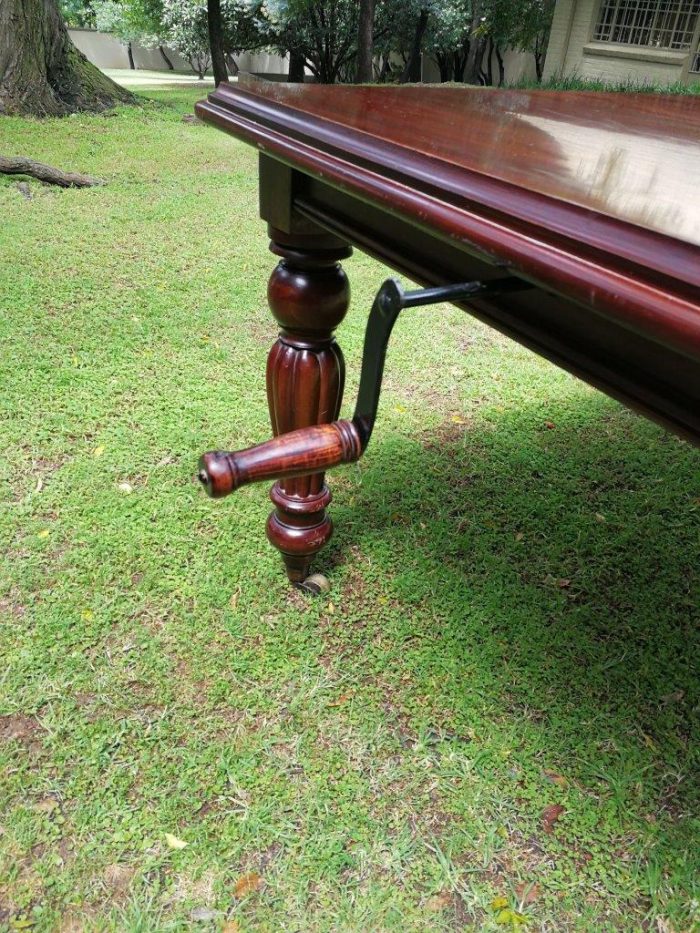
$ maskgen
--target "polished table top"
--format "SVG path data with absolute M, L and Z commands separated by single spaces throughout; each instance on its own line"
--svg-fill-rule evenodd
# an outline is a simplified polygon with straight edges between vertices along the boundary
M 700 101 L 689 96 L 587 92 L 520 91 L 458 86 L 334 86 L 331 92 L 324 86 L 266 82 L 243 77 L 234 91 L 253 94 L 423 154 L 449 164 L 608 215 L 700 246 Z M 220 97 L 228 93 L 222 85 Z
M 329 185 L 404 216 L 444 238 L 457 242 L 573 299 L 652 329 L 661 340 L 700 353 L 700 97 L 500 90 L 466 87 L 416 86 L 409 87 L 296 85 L 243 78 L 236 84 L 223 84 L 196 107 L 199 115 Z
M 235 84 L 222 84 L 196 107 L 199 117 L 258 147 L 265 164 L 283 165 L 294 172 L 294 212 L 421 282 L 432 285 L 514 275 L 532 284 L 532 292 L 469 305 L 472 313 L 597 386 L 698 441 L 700 437 L 700 98 L 665 95 L 504 90 L 460 86 L 328 86 L 278 83 L 243 77 Z M 275 186 L 261 175 L 261 192 L 267 191 L 267 221 L 275 199 Z

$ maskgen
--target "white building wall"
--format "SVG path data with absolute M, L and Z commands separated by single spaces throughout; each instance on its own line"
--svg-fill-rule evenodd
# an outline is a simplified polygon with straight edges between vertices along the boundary
M 521 81 L 537 81 L 536 68 L 534 54 L 510 49 L 505 52 L 504 58 L 506 81 L 508 83 L 513 83 Z
M 269 79 L 284 78 L 288 75 L 288 58 L 264 52 L 244 52 L 235 58 L 241 71 L 264 76 Z
M 534 56 L 528 53 L 510 49 L 503 53 L 506 84 L 515 83 L 523 80 L 536 81 L 536 72 Z M 434 59 L 424 54 L 422 68 L 422 81 L 430 83 L 440 83 L 440 74 L 438 66 Z M 495 54 L 493 56 L 493 66 L 494 80 L 498 81 L 498 65 Z
M 126 49 L 121 42 L 111 35 L 93 30 L 70 28 L 68 32 L 71 39 L 78 49 L 94 64 L 100 68 L 128 68 L 129 64 Z
M 553 18 L 545 61 L 543 76 L 545 80 L 563 73 L 565 60 L 569 45 L 569 39 L 572 26 L 576 0 L 557 0 Z
M 127 51 L 127 46 L 111 34 L 88 29 L 69 29 L 69 34 L 75 45 L 93 63 L 103 69 L 123 69 L 130 68 Z M 288 60 L 279 56 L 266 53 L 253 53 L 243 52 L 236 60 L 241 70 L 274 78 L 286 76 L 288 72 Z M 136 43 L 132 43 L 132 50 L 136 69 L 167 71 L 167 66 L 158 49 L 147 49 Z M 192 69 L 186 61 L 176 50 L 165 47 L 166 54 L 178 72 L 192 73 Z
M 612 83 L 632 82 L 663 85 L 673 83 L 681 80 L 687 55 L 668 52 L 663 56 L 664 60 L 656 61 L 644 55 L 645 50 L 640 50 L 640 54 L 627 56 L 612 54 L 607 50 L 601 51 L 593 45 L 584 48 L 579 73 L 582 78 L 600 80 Z M 661 54 L 657 53 L 661 59 Z
M 152 49 L 148 49 L 143 47 L 137 43 L 133 43 L 132 48 L 136 69 L 159 70 L 165 71 L 169 70 L 158 48 Z M 174 66 L 175 71 L 179 72 L 192 73 L 191 67 L 178 52 L 166 46 L 165 49 L 166 54 Z
M 76 29 L 70 28 L 69 34 L 76 47 L 94 64 L 101 69 L 130 68 L 127 51 L 127 46 L 111 34 L 89 29 Z M 132 48 L 136 69 L 161 70 L 168 71 L 167 66 L 158 49 L 147 49 L 134 42 Z M 176 51 L 166 47 L 165 51 L 177 71 L 191 73 L 191 67 Z

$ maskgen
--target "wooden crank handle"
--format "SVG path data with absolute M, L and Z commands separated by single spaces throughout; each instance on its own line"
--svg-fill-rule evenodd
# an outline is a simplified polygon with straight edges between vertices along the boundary
M 340 420 L 332 423 L 304 428 L 280 435 L 264 443 L 237 452 L 211 451 L 201 455 L 198 477 L 210 497 L 220 498 L 249 483 L 295 477 L 324 471 L 333 467 L 358 460 L 363 452 L 362 432 L 353 421 Z

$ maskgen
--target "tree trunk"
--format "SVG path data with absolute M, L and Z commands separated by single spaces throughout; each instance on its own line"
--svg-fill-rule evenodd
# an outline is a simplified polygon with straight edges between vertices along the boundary
M 463 44 L 460 50 L 454 52 L 454 58 L 453 62 L 454 68 L 454 76 L 453 80 L 456 82 L 464 82 L 465 78 L 465 70 L 469 55 L 471 43 L 467 39 Z
M 465 75 L 466 82 L 472 84 L 483 84 L 484 82 L 482 67 L 485 49 L 487 44 L 487 40 L 481 36 L 477 41 L 473 42 L 468 56 Z
M 158 46 L 159 51 L 167 66 L 169 70 L 174 71 L 174 66 L 172 62 L 167 55 L 162 44 Z
M 59 116 L 78 111 L 107 109 L 118 102 L 133 102 L 133 96 L 102 73 L 79 52 L 71 41 L 55 0 L 1 0 L 0 5 L 0 114 L 25 114 L 39 116 Z
M 216 87 L 222 82 L 228 80 L 228 73 L 224 53 L 222 29 L 221 6 L 220 0 L 207 0 L 208 28 L 211 59 Z
M 503 85 L 505 80 L 505 71 L 504 62 L 500 47 L 497 43 L 494 48 L 498 64 L 499 74 L 499 87 Z
M 369 83 L 373 81 L 373 45 L 374 23 L 374 8 L 375 0 L 360 0 L 358 35 L 357 83 Z
M 544 57 L 543 51 L 546 50 L 547 43 L 546 36 L 541 40 L 539 35 L 535 38 L 534 52 L 535 64 L 537 80 L 538 84 L 542 82 L 543 73 Z
M 128 56 L 129 66 L 131 70 L 135 70 L 135 64 L 134 60 L 132 43 L 130 40 L 127 45 L 127 52 Z
M 421 58 L 422 42 L 427 26 L 430 12 L 426 9 L 422 9 L 416 23 L 413 42 L 409 58 L 398 83 L 413 83 L 420 82 L 421 78 Z
M 305 65 L 305 59 L 303 54 L 296 51 L 290 51 L 290 58 L 288 80 L 289 82 L 298 83 L 304 83 Z
M 489 38 L 488 43 L 488 47 L 486 53 L 487 57 L 486 62 L 486 68 L 484 72 L 483 67 L 483 62 L 482 65 L 482 76 L 485 84 L 490 87 L 493 86 L 493 55 L 494 43 L 492 38 Z
M 449 81 L 451 76 L 450 71 L 450 63 L 449 56 L 444 53 L 436 53 L 435 59 L 439 69 L 441 84 Z

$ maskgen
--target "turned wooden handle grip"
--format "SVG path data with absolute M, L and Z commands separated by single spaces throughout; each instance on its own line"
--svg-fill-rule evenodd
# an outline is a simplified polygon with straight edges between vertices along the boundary
M 364 451 L 359 431 L 353 421 L 341 420 L 332 423 L 304 428 L 280 435 L 267 442 L 237 452 L 209 451 L 200 458 L 198 477 L 211 497 L 220 498 L 249 483 L 287 478 L 322 472 L 332 467 L 358 460 Z

